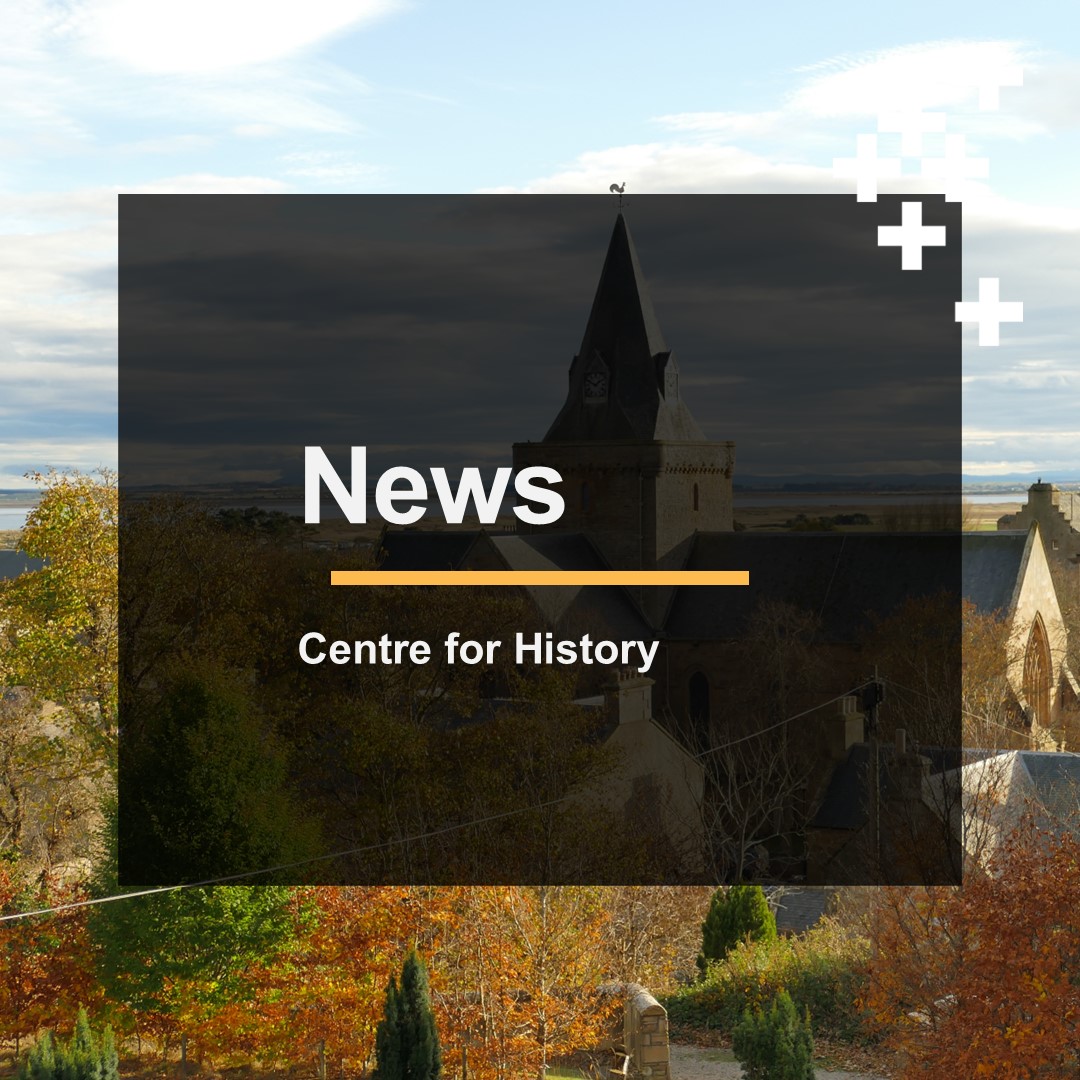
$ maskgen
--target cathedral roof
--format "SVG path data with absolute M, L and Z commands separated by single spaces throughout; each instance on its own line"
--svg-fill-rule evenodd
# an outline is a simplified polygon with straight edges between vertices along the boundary
M 749 570 L 751 587 L 718 590 L 708 586 L 680 586 L 676 591 L 665 627 L 671 639 L 734 640 L 744 633 L 755 608 L 765 599 L 782 601 L 819 616 L 823 640 L 835 643 L 857 643 L 875 619 L 889 616 L 909 598 L 959 592 L 961 581 L 961 552 L 958 534 L 804 532 L 760 533 L 748 532 L 698 533 L 685 568 L 691 571 L 722 568 Z
M 962 533 L 963 557 L 963 596 L 982 614 L 1008 614 L 1012 609 L 1028 548 L 1033 534 L 1029 531 L 981 531 Z
M 622 441 L 704 441 L 703 435 L 675 388 L 665 393 L 665 373 L 676 364 L 660 330 L 625 217 L 620 213 L 616 220 L 581 346 L 571 365 L 569 394 L 563 407 L 545 437 L 545 442 Z M 586 375 L 606 378 L 606 400 L 585 402 Z

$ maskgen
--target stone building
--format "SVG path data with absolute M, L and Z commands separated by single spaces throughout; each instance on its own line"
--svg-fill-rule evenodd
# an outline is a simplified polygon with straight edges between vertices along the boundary
M 1062 491 L 1052 483 L 1045 483 L 1040 479 L 1029 487 L 1027 502 L 1017 513 L 1003 516 L 998 520 L 997 529 L 1003 531 L 1028 530 L 1033 523 L 1038 523 L 1048 555 L 1059 560 L 1075 562 L 1080 558 L 1080 493 Z
M 1028 732 L 1033 749 L 1065 749 L 1064 719 L 1075 707 L 1080 689 L 1067 661 L 1067 633 L 1039 518 L 1029 514 L 1030 523 L 1025 531 L 971 532 L 963 534 L 963 594 L 979 614 L 1001 618 L 1009 625 L 1007 648 L 1008 680 L 1016 699 L 1018 726 Z M 1037 497 L 1027 505 L 1044 508 L 1057 505 L 1049 501 L 1052 485 L 1032 485 Z
M 782 621 L 785 612 L 802 611 L 813 628 L 817 676 L 787 696 L 784 708 L 807 717 L 785 729 L 784 742 L 797 741 L 812 754 L 800 769 L 799 790 L 786 793 L 804 812 L 822 799 L 833 767 L 851 748 L 846 744 L 836 757 L 826 752 L 828 710 L 813 715 L 815 707 L 853 691 L 869 676 L 860 647 L 872 630 L 914 598 L 960 593 L 960 551 L 956 534 L 736 532 L 733 517 L 734 443 L 706 439 L 681 389 L 679 365 L 660 328 L 624 216 L 616 220 L 581 345 L 570 363 L 566 396 L 542 440 L 513 444 L 514 468 L 544 465 L 559 471 L 566 510 L 558 522 L 542 527 L 519 526 L 515 533 L 387 531 L 382 539 L 384 569 L 578 570 L 749 570 L 750 588 L 591 586 L 587 588 L 544 586 L 524 590 L 549 628 L 568 637 L 584 630 L 605 638 L 659 640 L 660 650 L 652 671 L 650 720 L 676 737 L 692 759 L 702 760 L 727 738 L 744 736 L 748 724 L 769 723 L 762 708 L 752 720 L 732 697 L 732 681 L 757 663 L 745 650 L 748 633 L 765 612 Z M 578 694 L 601 694 L 610 673 L 582 670 Z M 793 865 L 801 856 L 774 853 L 773 873 L 787 856 Z M 782 833 L 784 811 L 771 812 Z

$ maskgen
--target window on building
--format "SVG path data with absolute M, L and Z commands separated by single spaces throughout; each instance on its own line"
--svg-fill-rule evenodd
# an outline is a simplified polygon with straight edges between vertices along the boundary
M 1051 691 L 1052 661 L 1046 631 L 1041 617 L 1036 613 L 1031 630 L 1025 655 L 1023 677 L 1023 692 L 1029 707 L 1029 718 L 1033 725 L 1048 727 L 1051 722 Z
M 707 677 L 700 671 L 691 676 L 688 685 L 688 700 L 691 736 L 699 753 L 709 749 L 711 735 L 710 700 L 710 690 Z
M 692 489 L 692 508 L 695 512 L 699 510 L 699 489 L 697 484 L 695 483 Z
M 583 512 L 588 512 L 590 508 L 590 492 L 588 482 L 582 482 L 580 492 L 580 507 Z

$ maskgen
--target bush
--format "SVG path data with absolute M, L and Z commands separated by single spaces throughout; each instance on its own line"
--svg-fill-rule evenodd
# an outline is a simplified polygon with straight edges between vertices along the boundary
M 725 889 L 720 887 L 712 896 L 709 909 L 702 927 L 703 940 L 702 949 L 697 958 L 698 971 L 704 976 L 707 972 L 709 964 L 722 959 L 744 940 L 767 941 L 776 939 L 776 922 L 762 888 L 757 885 L 736 885 Z
M 800 1012 L 809 1011 L 814 1035 L 845 1040 L 864 1039 L 868 1036 L 857 1001 L 864 992 L 869 954 L 869 942 L 827 918 L 804 936 L 741 943 L 721 961 L 709 965 L 705 979 L 676 992 L 665 1001 L 672 1024 L 695 1028 L 711 1028 L 732 1032 L 747 1007 L 763 1009 L 783 990 L 789 994 Z
M 774 1000 L 768 1012 L 760 1010 L 746 1011 L 733 1033 L 733 1052 L 742 1065 L 746 1080 L 814 1080 L 813 1045 L 809 1016 L 805 1013 L 800 1017 L 791 998 L 785 991 L 781 991 Z
M 85 1009 L 80 1008 L 72 1037 L 66 1045 L 60 1042 L 52 1032 L 46 1032 L 31 1049 L 20 1065 L 18 1075 L 19 1080 L 119 1080 L 118 1058 L 112 1028 L 107 1025 L 99 1040 L 92 1031 Z

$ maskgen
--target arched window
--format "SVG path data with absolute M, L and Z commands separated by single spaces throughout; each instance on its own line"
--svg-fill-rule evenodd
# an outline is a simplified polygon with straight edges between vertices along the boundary
M 699 753 L 709 749 L 711 735 L 710 726 L 710 690 L 707 677 L 700 671 L 691 676 L 688 685 L 688 704 L 692 738 Z
M 1030 709 L 1030 719 L 1033 726 L 1050 727 L 1051 719 L 1050 714 L 1052 661 L 1046 631 L 1040 615 L 1036 614 L 1031 630 L 1025 654 L 1023 680 L 1023 692 Z
M 695 483 L 692 489 L 692 507 L 693 511 L 699 511 L 699 489 L 697 484 Z
M 590 496 L 589 483 L 586 481 L 581 483 L 580 494 L 580 507 L 583 512 L 588 512 L 590 508 Z

